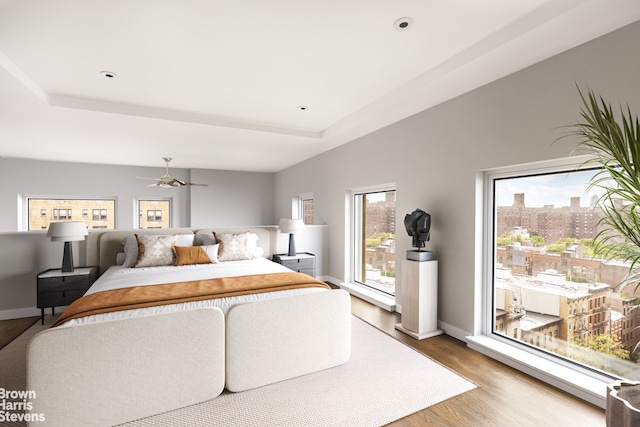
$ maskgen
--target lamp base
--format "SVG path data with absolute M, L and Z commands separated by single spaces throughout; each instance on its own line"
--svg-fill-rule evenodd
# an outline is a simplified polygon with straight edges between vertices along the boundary
M 295 234 L 291 233 L 289 235 L 289 245 L 288 256 L 295 256 L 296 254 L 295 242 L 294 235 Z
M 62 273 L 70 273 L 74 271 L 73 259 L 71 241 L 64 242 L 64 248 L 62 268 Z

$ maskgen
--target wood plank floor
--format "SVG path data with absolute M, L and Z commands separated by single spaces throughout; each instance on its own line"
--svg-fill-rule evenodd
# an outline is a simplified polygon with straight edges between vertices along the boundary
M 37 317 L 25 317 L 27 318 L 22 318 L 6 320 L 0 321 L 0 349 L 5 346 L 21 334 L 30 327 L 41 318 Z
M 478 388 L 391 423 L 392 427 L 442 426 L 453 427 L 471 426 L 476 427 L 494 426 L 499 427 L 568 427 L 572 426 L 587 427 L 603 427 L 605 423 L 604 410 L 585 402 L 470 349 L 462 342 L 445 335 L 438 336 L 422 340 L 417 340 L 395 329 L 394 325 L 400 322 L 400 314 L 388 312 L 352 296 L 352 313 L 404 343 L 427 355 L 473 382 Z M 40 318 L 29 318 L 0 321 L 0 349 Z
M 605 413 L 603 409 L 583 401 L 466 347 L 464 343 L 454 338 L 444 335 L 421 340 L 417 340 L 395 329 L 395 324 L 400 322 L 400 314 L 388 312 L 352 296 L 352 313 L 388 334 L 436 360 L 476 384 L 478 388 L 440 403 L 390 424 L 392 427 L 445 426 L 545 427 L 568 427 L 572 426 L 587 427 L 605 427 Z

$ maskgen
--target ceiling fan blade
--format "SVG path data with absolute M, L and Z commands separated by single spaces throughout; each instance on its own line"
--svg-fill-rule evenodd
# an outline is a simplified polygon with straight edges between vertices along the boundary
M 148 185 L 151 187 L 156 186 L 167 188 L 173 188 L 185 186 L 208 186 L 208 184 L 191 183 L 172 177 L 169 173 L 169 162 L 173 159 L 169 157 L 162 157 L 166 164 L 166 174 L 159 178 L 141 177 L 139 176 L 136 178 L 156 181 L 156 183 Z

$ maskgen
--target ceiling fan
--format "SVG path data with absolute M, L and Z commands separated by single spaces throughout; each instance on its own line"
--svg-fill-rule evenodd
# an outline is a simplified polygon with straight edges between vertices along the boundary
M 166 174 L 159 178 L 138 177 L 136 178 L 152 180 L 157 181 L 153 184 L 148 185 L 150 186 L 156 186 L 168 188 L 187 186 L 208 186 L 208 184 L 200 184 L 187 182 L 173 177 L 169 174 L 169 162 L 173 159 L 170 157 L 163 157 L 163 159 L 166 163 Z

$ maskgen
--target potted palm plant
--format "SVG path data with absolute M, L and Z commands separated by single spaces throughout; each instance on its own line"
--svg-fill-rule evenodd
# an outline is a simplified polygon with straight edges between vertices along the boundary
M 596 238 L 596 252 L 610 258 L 614 256 L 628 262 L 630 266 L 627 277 L 619 286 L 623 287 L 633 285 L 634 295 L 640 284 L 640 123 L 637 116 L 632 115 L 630 108 L 620 108 L 620 114 L 618 119 L 609 103 L 589 90 L 586 96 L 579 90 L 582 103 L 580 114 L 581 119 L 576 124 L 569 126 L 569 134 L 577 138 L 576 151 L 591 156 L 585 163 L 595 165 L 601 168 L 591 181 L 590 186 L 599 188 L 604 192 L 598 201 L 604 215 L 598 224 L 602 226 Z M 640 425 L 640 382 L 620 381 L 608 386 L 606 420 L 609 427 Z

